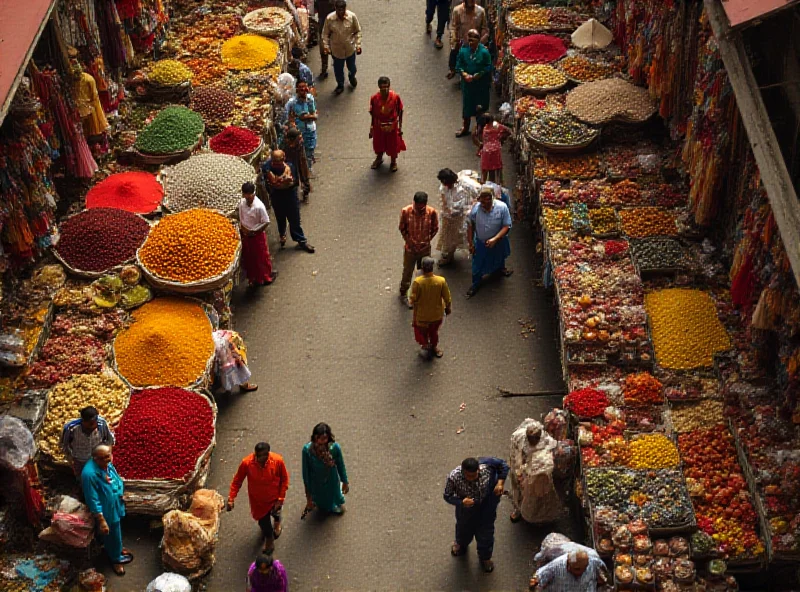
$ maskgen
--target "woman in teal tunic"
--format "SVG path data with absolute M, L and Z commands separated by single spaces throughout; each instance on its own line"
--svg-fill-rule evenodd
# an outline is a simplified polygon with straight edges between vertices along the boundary
M 461 48 L 457 56 L 456 71 L 461 74 L 462 110 L 463 126 L 455 136 L 464 137 L 469 135 L 471 117 L 476 116 L 478 107 L 488 110 L 490 99 L 492 65 L 490 53 L 479 41 L 479 33 L 475 30 L 469 30 L 468 35 L 468 45 Z
M 340 514 L 344 512 L 343 505 L 345 501 L 344 494 L 349 493 L 349 484 L 341 448 L 335 440 L 330 427 L 324 423 L 319 423 L 313 429 L 310 442 L 303 447 L 302 462 L 303 479 L 307 501 L 307 511 L 315 506 L 324 511 Z

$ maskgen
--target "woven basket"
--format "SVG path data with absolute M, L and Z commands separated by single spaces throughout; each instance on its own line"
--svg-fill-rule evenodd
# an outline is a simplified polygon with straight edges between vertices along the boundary
M 204 132 L 201 132 L 196 143 L 190 147 L 184 150 L 166 154 L 157 154 L 143 153 L 136 149 L 133 150 L 139 165 L 147 166 L 156 166 L 171 163 L 176 163 L 189 158 L 194 151 L 199 147 L 202 141 Z
M 200 487 L 200 482 L 203 476 L 203 468 L 207 465 L 216 444 L 216 425 L 218 412 L 216 404 L 210 394 L 201 390 L 183 389 L 194 393 L 201 397 L 208 403 L 212 410 L 212 419 L 213 435 L 209 445 L 196 461 L 194 468 L 181 479 L 123 479 L 125 485 L 124 498 L 126 505 L 126 511 L 131 514 L 160 516 L 171 510 L 185 507 L 187 501 L 194 491 Z M 136 389 L 132 396 L 139 392 L 149 389 Z
M 255 10 L 248 13 L 243 17 L 243 27 L 250 33 L 273 38 L 285 35 L 286 29 L 291 26 L 293 19 L 292 15 L 287 11 L 278 7 L 269 7 Z M 257 26 L 252 24 L 253 20 L 259 16 L 269 14 L 275 15 L 278 21 L 272 27 Z
M 155 288 L 168 292 L 186 295 L 212 291 L 223 287 L 234 275 L 239 265 L 242 248 L 241 239 L 240 239 L 232 260 L 228 268 L 221 274 L 207 279 L 184 283 L 163 278 L 150 271 L 141 261 L 140 252 L 141 248 L 137 250 L 136 261 L 142 270 L 144 276 L 148 283 Z M 238 229 L 232 220 L 231 223 L 238 234 Z M 217 210 L 212 210 L 226 217 L 224 213 Z M 161 222 L 157 222 L 155 226 Z
M 57 250 L 57 242 L 51 249 L 53 256 L 58 260 L 60 264 L 64 266 L 68 273 L 76 277 L 94 280 L 108 274 L 120 271 L 124 265 L 127 265 L 135 262 L 135 258 L 131 258 L 105 270 L 97 272 L 80 270 L 73 267 L 64 260 Z M 82 213 L 88 210 L 83 210 L 64 219 L 66 220 Z M 143 219 L 152 225 L 152 222 L 148 220 L 141 215 L 135 214 Z

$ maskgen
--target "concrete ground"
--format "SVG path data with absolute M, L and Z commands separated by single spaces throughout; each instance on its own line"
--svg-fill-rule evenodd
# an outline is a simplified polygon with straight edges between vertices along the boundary
M 349 8 L 356 12 L 364 30 L 363 55 L 358 58 L 358 88 L 335 98 L 333 75 L 318 84 L 319 143 L 314 190 L 302 211 L 303 227 L 318 251 L 312 255 L 290 248 L 278 252 L 276 229 L 270 228 L 270 245 L 280 276 L 274 285 L 251 292 L 242 288 L 235 294 L 235 325 L 247 341 L 251 368 L 260 387 L 257 393 L 219 397 L 217 444 L 208 486 L 226 494 L 239 461 L 262 439 L 270 442 L 274 451 L 284 455 L 292 480 L 284 510 L 284 531 L 274 555 L 286 565 L 293 590 L 526 590 L 532 557 L 542 537 L 552 530 L 509 523 L 510 503 L 504 499 L 498 515 L 493 574 L 482 574 L 473 545 L 465 558 L 450 557 L 454 522 L 453 509 L 441 499 L 446 475 L 467 456 L 508 455 L 510 434 L 525 417 L 538 417 L 560 401 L 557 397 L 500 398 L 498 387 L 515 392 L 562 390 L 552 297 L 536 285 L 535 241 L 526 225 L 518 224 L 512 233 L 512 277 L 489 285 L 470 301 L 463 298 L 470 281 L 470 262 L 461 258 L 443 272 L 454 294 L 453 313 L 442 329 L 443 358 L 429 363 L 418 358 L 408 311 L 397 299 L 403 244 L 397 229 L 400 208 L 410 203 L 414 191 L 427 190 L 436 206 L 439 168 L 478 168 L 471 140 L 453 137 L 460 124 L 460 94 L 456 85 L 446 79 L 447 50 L 436 50 L 424 32 L 423 5 L 377 0 L 353 0 Z M 319 421 L 328 422 L 342 445 L 351 485 L 345 516 L 299 518 L 304 506 L 300 451 Z M 373 155 L 369 138 L 368 100 L 380 75 L 388 75 L 405 103 L 405 137 L 409 150 L 400 156 L 398 173 L 369 170 Z M 223 515 L 216 564 L 207 582 L 208 591 L 243 590 L 245 574 L 261 545 L 244 490 L 234 511 Z M 125 542 L 138 557 L 123 580 L 110 576 L 111 590 L 143 590 L 147 582 L 162 571 L 156 548 L 161 531 L 149 532 L 145 521 L 129 520 L 125 525 Z M 525 339 L 519 320 L 533 324 L 537 330 Z M 558 529 L 570 535 L 574 530 L 566 513 Z M 315 47 L 309 64 L 318 73 L 319 57 Z

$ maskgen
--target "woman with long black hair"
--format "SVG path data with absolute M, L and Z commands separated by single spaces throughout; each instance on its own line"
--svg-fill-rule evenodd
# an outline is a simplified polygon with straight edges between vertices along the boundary
M 330 427 L 325 423 L 319 423 L 313 428 L 310 440 L 303 448 L 302 459 L 302 470 L 308 509 L 316 507 L 324 511 L 339 514 L 344 512 L 345 494 L 349 493 L 349 483 L 343 458 L 341 446 L 336 442 Z

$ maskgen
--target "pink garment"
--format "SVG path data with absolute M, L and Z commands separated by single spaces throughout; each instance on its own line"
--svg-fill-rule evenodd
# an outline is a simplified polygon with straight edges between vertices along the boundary
M 510 134 L 510 130 L 505 126 L 494 121 L 492 124 L 484 127 L 482 139 L 483 143 L 481 151 L 481 170 L 486 171 L 499 170 L 503 168 L 502 157 L 502 141 L 506 135 Z

